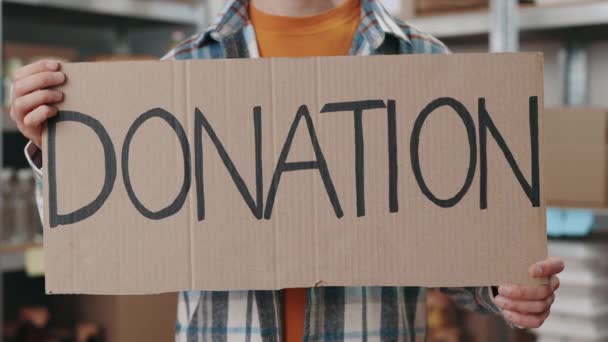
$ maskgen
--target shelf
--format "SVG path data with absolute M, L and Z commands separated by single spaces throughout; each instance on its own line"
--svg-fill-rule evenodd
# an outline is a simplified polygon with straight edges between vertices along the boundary
M 12 119 L 10 117 L 10 109 L 7 107 L 0 107 L 0 114 L 2 114 L 2 131 L 5 132 L 16 132 L 18 129 L 16 125 Z
M 10 246 L 4 246 L 0 247 L 0 256 L 4 257 L 5 255 L 12 254 L 17 254 L 21 253 L 22 254 L 27 250 L 34 248 L 38 248 L 42 247 L 42 243 L 28 243 L 30 244 L 25 244 Z
M 42 244 L 36 243 L 29 244 L 12 246 L 0 247 L 0 273 L 5 272 L 9 272 L 20 271 L 25 270 L 26 266 L 26 253 L 33 251 L 39 250 L 42 248 Z
M 562 29 L 608 25 L 608 1 L 538 7 L 537 6 L 520 8 L 520 27 L 522 32 Z M 409 19 L 408 23 L 439 38 L 450 38 L 486 34 L 490 31 L 490 17 L 487 11 L 457 14 L 429 16 Z
M 608 217 L 608 208 L 592 207 L 577 206 L 557 205 L 549 205 L 548 208 L 550 208 L 566 210 L 570 209 L 575 210 L 588 210 L 592 211 L 595 216 L 604 217 Z
M 4 6 L 11 5 L 34 7 L 38 7 L 42 9 L 54 9 L 85 13 L 109 17 L 135 19 L 152 22 L 167 23 L 185 25 L 198 25 L 201 21 L 201 12 L 194 6 L 186 4 L 164 1 L 128 0 L 97 1 L 89 0 L 4 0 Z

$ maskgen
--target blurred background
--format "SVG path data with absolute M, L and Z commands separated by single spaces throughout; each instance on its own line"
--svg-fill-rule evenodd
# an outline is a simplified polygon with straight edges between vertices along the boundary
M 545 57 L 545 117 L 544 186 L 549 207 L 547 211 L 549 254 L 564 258 L 567 267 L 552 315 L 542 328 L 533 331 L 511 330 L 499 319 L 466 312 L 456 307 L 449 299 L 432 290 L 428 299 L 430 341 L 608 341 L 608 209 L 608 78 L 608 1 L 558 0 L 382 0 L 391 13 L 442 40 L 455 52 L 541 51 Z M 204 28 L 223 5 L 224 0 L 0 0 L 0 134 L 0 159 L 2 163 L 0 176 L 0 341 L 173 341 L 176 294 L 152 296 L 45 296 L 41 228 L 35 210 L 33 176 L 23 156 L 24 139 L 10 120 L 8 111 L 12 73 L 21 66 L 42 58 L 51 58 L 65 61 L 156 60 L 179 41 Z

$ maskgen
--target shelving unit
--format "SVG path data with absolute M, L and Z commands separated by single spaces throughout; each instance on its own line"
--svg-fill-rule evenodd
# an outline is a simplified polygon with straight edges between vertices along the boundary
M 165 0 L 0 0 L 0 65 L 3 65 L 4 49 L 7 42 L 26 43 L 39 46 L 66 47 L 78 51 L 79 58 L 85 60 L 97 55 L 142 54 L 160 57 L 169 47 L 172 32 L 178 30 L 187 35 L 200 30 L 208 23 L 208 1 L 196 0 L 195 4 Z M 144 334 L 146 340 L 169 340 L 173 332 L 171 328 L 175 318 L 176 296 L 172 294 L 158 296 L 132 297 L 90 296 L 54 296 L 48 300 L 62 303 L 59 307 L 69 307 L 77 318 L 102 324 L 106 329 L 108 340 L 137 340 Z M 0 247 L 0 325 L 4 322 L 4 303 L 16 298 L 12 297 L 3 298 L 4 291 L 17 286 L 36 286 L 36 293 L 43 297 L 44 289 L 39 278 L 28 278 L 20 272 L 25 271 L 26 261 L 39 259 L 30 257 L 31 252 L 41 249 L 39 243 L 19 246 Z M 9 109 L 0 105 L 0 158 L 2 166 L 21 167 L 21 165 L 5 164 L 9 160 L 20 159 L 23 141 L 9 115 Z M 12 153 L 3 154 L 2 140 Z M 165 308 L 155 315 L 146 315 L 152 311 L 158 311 L 158 307 Z M 25 282 L 16 285 L 15 278 Z
M 557 41 L 562 47 L 557 60 L 558 75 L 561 82 L 561 105 L 589 105 L 589 81 L 590 77 L 589 48 L 593 40 L 602 40 L 608 32 L 608 1 L 582 1 L 549 6 L 517 5 L 518 0 L 490 0 L 490 10 L 484 11 L 430 16 L 414 18 L 406 20 L 411 24 L 442 39 L 462 44 L 467 39 L 479 43 L 480 37 L 488 36 L 489 51 L 497 52 L 518 51 L 522 35 L 527 38 Z
M 24 269 L 25 265 L 25 255 L 23 251 L 14 250 L 16 251 L 10 251 L 0 252 L 0 269 L 2 272 L 6 272 L 19 271 Z
M 114 31 L 114 41 L 115 51 L 107 52 L 129 52 L 128 32 L 133 29 L 152 29 L 161 27 L 182 28 L 189 32 L 198 31 L 207 24 L 209 18 L 206 1 L 200 0 L 196 5 L 169 1 L 125 0 L 99 1 L 89 0 L 2 0 L 0 4 L 0 23 L 4 30 L 10 29 L 12 23 L 18 22 L 39 23 L 45 25 L 61 24 L 89 29 L 110 30 Z M 0 124 L 1 131 L 15 131 L 16 127 L 9 118 L 8 108 L 0 106 L 1 119 Z M 4 44 L 5 33 L 0 27 L 0 41 Z M 0 64 L 2 64 L 2 49 L 0 45 Z M 2 155 L 0 150 L 0 161 Z
M 66 0 L 4 0 L 5 5 L 25 6 L 29 9 L 55 9 L 74 12 L 78 12 L 91 14 L 108 19 L 117 18 L 135 19 L 152 22 L 186 25 L 194 25 L 198 26 L 204 24 L 206 18 L 201 15 L 202 6 L 194 6 L 186 4 L 164 1 L 120 0 L 116 1 Z
M 35 250 L 39 250 L 43 247 L 41 243 L 30 243 L 28 244 L 4 247 L 0 247 L 0 273 L 2 272 L 23 271 L 26 266 L 25 262 L 26 258 L 26 253 Z
M 10 115 L 10 108 L 6 107 L 0 106 L 0 113 L 2 116 L 2 121 L 3 121 L 1 125 L 2 129 L 6 132 L 13 132 L 17 130 L 17 127 L 15 123 L 11 120 Z
M 165 294 L 141 296 L 99 296 L 91 295 L 77 296 L 69 295 L 63 296 L 59 295 L 53 296 L 52 301 L 59 303 L 63 310 L 77 316 L 81 320 L 100 324 L 104 327 L 107 341 L 169 341 L 173 336 L 173 328 L 177 298 L 176 293 L 165 293 Z M 42 249 L 42 244 L 29 244 L 0 248 L 0 272 L 16 272 L 23 271 L 26 266 L 27 253 Z M 0 276 L 0 292 L 3 288 L 3 278 Z M 3 337 L 0 333 L 0 342 Z
M 588 237 L 572 240 L 549 240 L 549 254 L 563 258 L 567 266 L 560 278 L 561 284 L 559 292 L 552 307 L 551 315 L 542 327 L 536 330 L 540 342 L 560 340 L 592 342 L 597 341 L 606 341 L 608 337 L 608 330 L 605 325 L 608 320 L 608 295 L 605 291 L 608 281 L 608 235 L 597 232 Z
M 0 250 L 0 324 L 4 323 L 3 317 L 4 311 L 3 303 L 4 281 L 4 273 L 25 271 L 26 265 L 26 253 L 32 249 L 42 249 L 42 244 L 28 244 L 24 245 L 5 247 L 1 247 Z M 0 334 L 0 342 L 3 340 L 2 334 Z
M 592 71 L 591 60 L 595 57 L 595 63 L 601 62 L 601 68 L 608 68 L 606 53 L 606 49 L 597 49 L 598 45 L 605 45 L 608 29 L 608 1 L 581 1 L 549 6 L 517 5 L 517 0 L 490 0 L 490 10 L 429 16 L 406 19 L 406 22 L 447 42 L 449 46 L 472 46 L 477 50 L 487 47 L 493 51 L 519 51 L 518 44 L 522 40 L 533 44 L 535 51 L 539 46 L 552 45 L 551 53 L 555 53 L 554 45 L 562 45 L 556 55 L 546 55 L 553 64 L 550 71 L 558 76 L 547 78 L 549 82 L 561 83 L 560 98 L 562 105 L 590 105 L 590 89 L 597 89 L 598 83 L 591 84 Z M 565 293 L 561 293 L 552 313 L 544 328 L 537 331 L 540 335 L 540 341 L 572 340 L 583 341 L 581 333 L 606 323 L 595 318 L 585 317 L 583 321 L 588 325 L 564 324 L 581 322 L 572 308 L 580 308 L 584 302 L 598 304 L 597 289 L 587 298 L 580 295 L 575 285 L 574 295 L 569 298 Z M 589 208 L 593 213 L 595 221 L 593 235 L 589 238 L 550 240 L 549 255 L 560 256 L 566 260 L 567 269 L 563 276 L 564 289 L 573 276 L 577 279 L 576 266 L 572 264 L 570 258 L 583 256 L 597 243 L 598 235 L 604 236 L 601 247 L 604 252 L 608 243 L 605 237 L 608 231 L 608 210 Z M 504 341 L 513 341 L 507 337 L 510 330 L 501 324 L 492 327 L 493 334 L 481 340 Z M 574 246 L 578 249 L 568 256 L 565 249 L 555 250 L 557 244 L 569 247 Z M 570 330 L 567 335 L 574 336 L 569 339 L 555 337 L 563 329 Z M 604 341 L 608 335 L 595 334 L 600 338 L 592 341 Z M 559 305 L 566 304 L 574 297 L 573 306 Z M 600 85 L 603 89 L 608 81 L 604 78 Z M 601 304 L 605 304 L 607 299 L 603 296 Z M 547 83 L 548 87 L 555 87 L 555 84 Z M 551 336 L 545 340 L 543 334 Z M 594 54 L 603 53 L 599 58 Z M 606 317 L 605 313 L 596 316 Z M 605 287 L 605 282 L 598 285 Z M 516 44 L 508 44 L 514 40 Z M 486 38 L 488 43 L 484 44 Z
M 539 7 L 535 6 L 522 6 L 519 10 L 519 28 L 521 32 L 567 29 L 602 26 L 608 29 L 608 1 L 594 1 L 581 3 Z M 407 20 L 410 24 L 441 39 L 467 36 L 488 34 L 492 27 L 491 14 L 487 11 L 478 11 L 478 12 L 420 17 Z

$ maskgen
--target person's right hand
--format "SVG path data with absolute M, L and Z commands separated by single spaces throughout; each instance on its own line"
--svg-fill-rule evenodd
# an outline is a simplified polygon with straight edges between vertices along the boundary
M 53 105 L 63 100 L 63 93 L 57 90 L 47 89 L 63 84 L 66 79 L 65 74 L 60 71 L 61 66 L 58 61 L 50 60 L 43 60 L 21 67 L 15 71 L 13 82 L 13 90 L 11 103 L 10 116 L 15 122 L 20 132 L 27 138 L 40 148 L 42 143 L 41 139 L 42 125 L 47 119 L 57 114 L 58 109 Z

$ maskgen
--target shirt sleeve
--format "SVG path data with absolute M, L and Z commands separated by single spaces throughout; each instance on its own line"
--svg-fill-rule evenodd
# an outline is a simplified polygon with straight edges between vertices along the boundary
M 38 212 L 41 222 L 43 222 L 43 184 L 42 161 L 42 151 L 35 145 L 30 141 L 25 147 L 24 152 L 28 163 L 34 172 L 35 184 L 35 198 Z
M 491 313 L 501 315 L 501 311 L 495 303 L 494 304 L 492 287 L 450 287 L 448 288 L 440 288 L 440 291 L 450 297 L 460 306 L 471 311 L 481 313 Z
M 520 327 L 512 323 L 504 317 L 500 308 L 495 304 L 494 300 L 496 288 L 491 286 L 486 287 L 458 287 L 440 288 L 441 292 L 447 295 L 460 306 L 473 312 L 484 314 L 494 314 L 502 317 L 509 327 L 514 328 L 520 328 Z
M 440 288 L 441 292 L 447 295 L 458 305 L 473 312 L 484 314 L 494 314 L 502 317 L 509 327 L 514 328 L 520 328 L 520 327 L 512 323 L 504 317 L 500 308 L 495 304 L 494 300 L 496 288 L 491 286 L 486 287 L 458 287 Z

